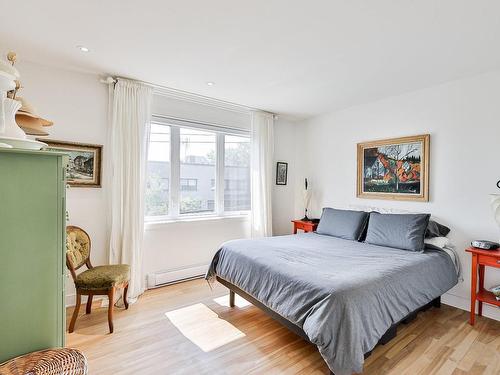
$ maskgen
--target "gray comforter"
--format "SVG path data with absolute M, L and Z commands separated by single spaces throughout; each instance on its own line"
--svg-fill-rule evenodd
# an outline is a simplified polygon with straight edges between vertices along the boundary
M 457 283 L 457 276 L 451 258 L 445 252 L 429 249 L 422 253 L 418 253 L 368 244 L 311 233 L 249 240 L 236 240 L 225 243 L 214 257 L 207 274 L 207 280 L 213 280 L 216 275 L 234 284 L 282 316 L 303 329 L 312 343 L 316 345 L 330 369 L 337 375 L 363 371 L 364 353 L 373 349 L 381 337 L 391 325 L 399 321 L 410 313 L 446 292 Z

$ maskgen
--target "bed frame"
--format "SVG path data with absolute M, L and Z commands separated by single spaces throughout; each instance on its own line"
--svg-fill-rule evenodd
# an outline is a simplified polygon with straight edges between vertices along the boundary
M 235 294 L 237 294 L 263 311 L 271 317 L 308 342 L 310 341 L 306 333 L 301 328 L 272 310 L 262 303 L 235 285 L 217 276 L 216 277 L 217 281 L 228 288 L 230 290 L 229 301 L 230 308 L 235 306 Z M 377 344 L 385 345 L 397 335 L 397 326 L 402 323 L 407 324 L 416 318 L 418 312 L 427 310 L 431 307 L 439 308 L 441 305 L 441 297 L 437 297 L 437 298 L 412 312 L 400 321 L 392 325 L 381 338 Z M 364 354 L 365 359 L 371 355 L 372 351 L 370 351 Z M 330 374 L 334 374 L 331 371 Z

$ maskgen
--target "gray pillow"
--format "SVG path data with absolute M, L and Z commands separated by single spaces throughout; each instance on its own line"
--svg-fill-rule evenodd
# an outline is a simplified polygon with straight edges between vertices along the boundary
M 424 247 L 424 237 L 429 222 L 430 214 L 383 214 L 370 212 L 367 234 L 365 242 L 370 244 L 384 246 L 418 252 L 423 251 Z
M 451 229 L 435 221 L 431 220 L 430 220 L 426 231 L 425 238 L 441 237 L 445 237 L 450 233 Z
M 316 231 L 317 233 L 351 240 L 359 240 L 364 230 L 369 215 L 367 212 L 361 211 L 342 210 L 330 208 L 324 208 L 322 214 L 321 218 Z

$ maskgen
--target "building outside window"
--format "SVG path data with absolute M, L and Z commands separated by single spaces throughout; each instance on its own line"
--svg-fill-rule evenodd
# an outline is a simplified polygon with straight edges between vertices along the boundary
M 225 211 L 243 211 L 250 210 L 251 203 L 250 198 L 250 141 L 249 137 L 245 137 L 232 135 L 224 135 L 224 179 L 225 183 L 224 196 L 224 207 Z
M 151 123 L 148 155 L 147 176 L 146 186 L 145 207 L 146 216 L 167 216 L 169 213 L 170 189 L 169 181 L 170 177 L 170 127 L 153 124 Z

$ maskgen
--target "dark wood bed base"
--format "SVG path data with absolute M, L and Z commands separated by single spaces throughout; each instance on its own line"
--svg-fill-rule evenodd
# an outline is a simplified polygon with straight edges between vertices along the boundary
M 262 310 L 271 317 L 302 338 L 307 341 L 310 342 L 310 341 L 307 335 L 301 328 L 272 310 L 262 303 L 235 285 L 217 276 L 216 278 L 218 282 L 227 287 L 230 291 L 230 299 L 229 303 L 231 308 L 235 306 L 235 293 Z M 400 321 L 392 325 L 381 338 L 377 344 L 385 345 L 397 335 L 397 326 L 402 323 L 407 324 L 416 318 L 418 312 L 427 310 L 431 307 L 439 308 L 441 305 L 441 297 L 437 297 L 436 299 L 410 313 Z M 365 353 L 365 359 L 371 355 L 372 351 Z

